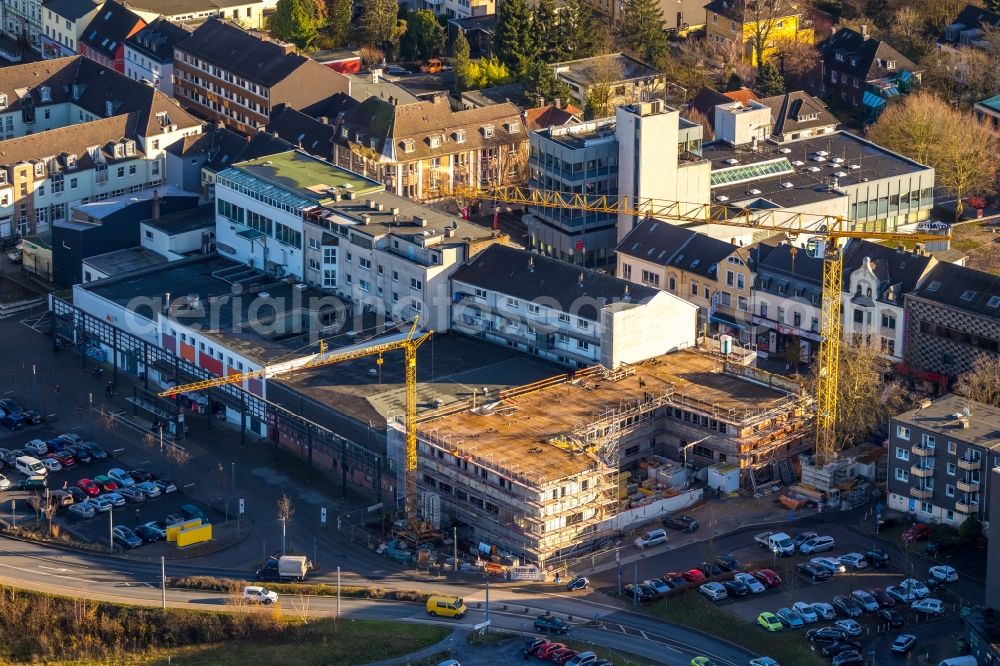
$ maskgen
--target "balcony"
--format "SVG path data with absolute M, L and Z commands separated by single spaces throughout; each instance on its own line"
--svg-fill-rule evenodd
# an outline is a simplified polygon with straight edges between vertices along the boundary
M 965 471 L 977 471 L 981 469 L 981 460 L 973 460 L 962 458 L 957 462 L 958 469 Z
M 932 498 L 933 494 L 933 490 L 927 490 L 910 487 L 910 493 L 911 497 L 921 500 L 928 500 Z
M 966 493 L 972 493 L 980 491 L 980 482 L 976 481 L 969 481 L 959 480 L 956 484 L 958 491 Z
M 922 446 L 918 444 L 914 444 L 911 448 L 912 453 L 917 456 L 924 457 L 929 456 L 933 456 L 935 453 L 935 449 Z
M 912 465 L 910 471 L 913 476 L 920 478 L 928 478 L 932 477 L 934 473 L 934 469 L 933 465 L 926 466 L 922 465 Z
M 959 501 L 955 501 L 955 510 L 957 513 L 968 514 L 966 515 L 975 513 L 978 509 L 978 504 L 969 504 Z

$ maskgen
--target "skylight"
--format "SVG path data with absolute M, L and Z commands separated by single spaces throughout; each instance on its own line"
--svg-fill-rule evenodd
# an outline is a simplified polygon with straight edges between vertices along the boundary
M 940 288 L 941 284 L 939 281 L 935 280 L 928 284 L 927 291 L 934 292 L 936 291 Z
M 977 296 L 978 292 L 971 290 L 965 290 L 961 295 L 961 300 L 971 301 Z
M 712 187 L 740 183 L 792 172 L 792 167 L 787 158 L 782 157 L 780 159 L 748 165 L 736 166 L 714 170 L 711 175 L 711 183 Z

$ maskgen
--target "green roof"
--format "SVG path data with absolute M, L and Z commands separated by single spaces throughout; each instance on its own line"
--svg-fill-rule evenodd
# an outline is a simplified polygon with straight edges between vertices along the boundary
M 382 191 L 385 187 L 380 183 L 300 151 L 293 150 L 235 164 L 232 168 L 250 175 L 254 178 L 308 200 L 317 204 L 321 204 L 331 200 L 330 190 L 350 191 L 356 195 Z
M 991 98 L 978 102 L 977 105 L 985 107 L 995 112 L 1000 113 L 1000 94 Z

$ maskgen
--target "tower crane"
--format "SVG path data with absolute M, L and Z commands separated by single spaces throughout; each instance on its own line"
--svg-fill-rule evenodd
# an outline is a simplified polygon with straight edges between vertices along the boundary
M 289 373 L 317 368 L 375 355 L 379 366 L 383 365 L 383 354 L 397 350 L 403 350 L 404 354 L 406 396 L 405 401 L 405 457 L 404 490 L 406 515 L 411 531 L 415 534 L 420 532 L 417 511 L 417 441 L 416 428 L 417 394 L 416 357 L 417 349 L 433 335 L 433 331 L 417 332 L 419 317 L 415 317 L 408 333 L 391 337 L 367 346 L 355 346 L 339 350 L 329 351 L 325 342 L 320 340 L 320 353 L 250 371 L 236 373 L 172 387 L 158 393 L 162 398 L 192 391 L 197 391 L 229 384 L 241 384 L 248 379 L 268 379 Z
M 816 254 L 823 258 L 820 338 L 816 400 L 815 461 L 821 466 L 833 461 L 837 452 L 836 439 L 839 358 L 842 335 L 841 305 L 842 293 L 843 252 L 839 241 L 847 239 L 937 241 L 950 239 L 950 234 L 932 234 L 866 230 L 856 222 L 841 216 L 804 213 L 777 208 L 760 210 L 706 203 L 690 203 L 612 195 L 595 195 L 502 185 L 477 188 L 460 188 L 453 194 L 461 199 L 500 202 L 541 208 L 568 209 L 623 215 L 677 222 L 686 225 L 713 224 L 793 235 L 806 234 L 817 239 Z

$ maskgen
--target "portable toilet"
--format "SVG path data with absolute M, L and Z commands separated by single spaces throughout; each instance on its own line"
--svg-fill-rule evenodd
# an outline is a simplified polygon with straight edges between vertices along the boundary
M 720 336 L 720 352 L 724 355 L 728 356 L 732 352 L 733 348 L 733 337 L 729 334 Z

